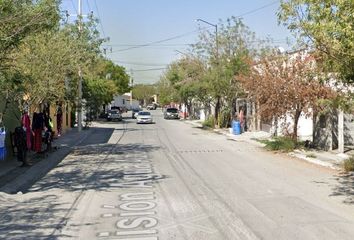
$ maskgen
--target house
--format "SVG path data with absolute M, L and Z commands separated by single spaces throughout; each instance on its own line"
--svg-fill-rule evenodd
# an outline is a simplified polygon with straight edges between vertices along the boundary
M 299 140 L 309 140 L 313 142 L 316 147 L 326 150 L 331 150 L 338 149 L 339 152 L 344 152 L 344 146 L 353 145 L 353 138 L 352 138 L 354 131 L 353 118 L 351 114 L 342 112 L 338 109 L 332 108 L 325 113 L 321 112 L 314 112 L 310 105 L 305 109 L 297 108 L 295 113 L 300 113 L 297 126 L 297 133 Z M 260 130 L 268 132 L 274 135 L 284 135 L 293 133 L 295 121 L 290 113 L 290 111 L 281 117 L 276 118 L 272 116 L 271 111 L 265 112 L 270 120 L 264 121 L 257 116 L 257 110 L 254 105 L 253 105 L 249 112 L 249 117 L 253 130 Z M 287 65 L 288 62 L 292 63 L 293 59 L 297 62 L 298 58 L 303 64 L 300 69 L 303 70 L 303 66 L 307 67 L 307 71 L 311 71 L 313 66 L 315 66 L 316 61 L 311 54 L 305 51 L 297 51 L 287 55 L 287 60 L 283 62 L 284 71 L 293 68 L 292 64 Z M 345 93 L 349 91 L 346 86 L 338 84 L 338 83 L 335 79 L 335 74 L 331 74 L 324 76 L 327 78 L 332 78 L 332 80 L 326 82 L 326 87 L 323 89 L 331 89 L 337 92 Z M 287 92 L 285 88 L 279 88 L 285 95 L 297 96 L 296 91 L 291 92 Z M 263 74 L 263 69 L 257 64 L 254 69 L 259 72 L 260 80 Z M 301 104 L 306 104 L 304 99 L 298 98 Z M 283 69 L 282 65 L 277 65 L 275 69 Z M 269 105 L 273 102 L 267 102 L 268 105 L 264 105 L 267 110 Z M 307 96 L 317 96 L 310 92 Z M 301 92 L 301 85 L 300 88 L 294 88 Z M 296 103 L 295 97 L 292 103 Z M 334 94 L 324 95 L 325 96 L 331 96 Z M 301 80 L 296 80 L 301 84 Z M 306 92 L 307 84 L 304 90 Z M 285 96 L 280 93 L 279 96 Z M 313 97 L 311 101 L 315 101 Z M 294 86 L 298 86 L 296 83 Z
M 115 96 L 109 105 L 107 110 L 112 109 L 118 109 L 124 112 L 125 112 L 128 110 L 135 109 L 139 108 L 139 103 L 137 100 L 133 99 L 131 99 L 131 97 L 130 93 L 126 93 L 124 94 Z

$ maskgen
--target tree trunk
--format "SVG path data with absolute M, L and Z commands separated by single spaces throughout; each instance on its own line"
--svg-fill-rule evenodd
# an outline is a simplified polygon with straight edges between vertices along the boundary
M 293 140 L 297 141 L 298 135 L 298 124 L 301 113 L 301 110 L 297 109 L 296 109 L 294 117 L 294 121 L 293 134 Z
M 217 100 L 215 107 L 215 124 L 218 128 L 219 124 L 218 119 L 219 119 L 220 107 L 220 98 L 218 95 Z
M 344 114 L 343 110 L 338 110 L 338 152 L 340 153 L 344 153 Z
M 189 110 L 189 108 L 188 101 L 184 101 L 184 106 L 185 104 L 183 115 L 183 119 L 184 119 L 188 118 L 186 117 L 187 113 Z
M 276 115 L 274 118 L 274 131 L 273 136 L 276 137 L 278 136 L 278 118 Z

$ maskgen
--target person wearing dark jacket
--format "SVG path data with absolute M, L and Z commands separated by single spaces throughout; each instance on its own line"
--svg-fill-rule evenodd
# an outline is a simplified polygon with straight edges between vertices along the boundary
M 14 133 L 14 145 L 17 149 L 17 157 L 18 161 L 22 162 L 22 165 L 20 166 L 31 166 L 31 165 L 27 160 L 27 140 L 26 131 L 21 123 L 21 126 L 16 127 Z

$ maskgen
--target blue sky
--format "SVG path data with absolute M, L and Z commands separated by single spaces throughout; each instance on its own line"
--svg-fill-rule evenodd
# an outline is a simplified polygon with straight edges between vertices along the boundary
M 186 52 L 188 45 L 197 42 L 198 27 L 211 27 L 206 24 L 195 22 L 199 18 L 214 24 L 223 21 L 232 16 L 242 16 L 243 21 L 260 38 L 270 37 L 277 41 L 277 45 L 286 48 L 286 38 L 292 36 L 287 29 L 278 25 L 276 14 L 281 1 L 267 0 L 154 0 L 83 0 L 83 14 L 93 13 L 102 22 L 99 26 L 102 36 L 109 37 L 110 41 L 105 44 L 107 48 L 107 57 L 126 68 L 133 76 L 135 83 L 150 83 L 157 82 L 162 72 L 166 65 L 182 56 L 177 51 Z M 78 0 L 63 0 L 62 9 L 74 14 L 77 10 Z M 141 45 L 176 37 L 183 36 L 172 40 L 137 48 L 127 49 L 137 45 Z

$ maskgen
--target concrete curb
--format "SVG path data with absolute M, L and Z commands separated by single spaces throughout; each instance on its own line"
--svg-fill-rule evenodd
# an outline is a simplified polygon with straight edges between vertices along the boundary
M 341 166 L 340 165 L 341 161 L 342 161 L 348 157 L 347 155 L 343 154 L 338 154 L 335 156 L 338 160 L 332 160 L 336 163 L 333 163 L 329 161 L 324 161 L 318 158 L 318 157 L 314 158 L 308 157 L 306 156 L 310 153 L 300 151 L 298 150 L 293 151 L 295 152 L 288 153 L 289 156 L 312 163 L 321 166 L 336 170 L 342 170 Z M 255 140 L 249 138 L 241 137 L 243 135 L 234 135 L 228 132 L 218 129 L 213 129 L 213 131 L 226 136 L 231 139 L 235 141 L 240 141 L 249 143 L 255 145 L 259 147 L 265 147 L 265 144 L 259 142 Z M 185 120 L 184 123 L 190 124 L 195 126 L 202 127 L 201 123 Z
M 329 168 L 336 170 L 341 170 L 340 167 L 337 166 L 331 163 L 322 161 L 320 159 L 316 158 L 306 157 L 308 156 L 299 153 L 293 152 L 287 154 L 290 156 L 295 157 L 297 158 L 308 162 L 314 164 Z

